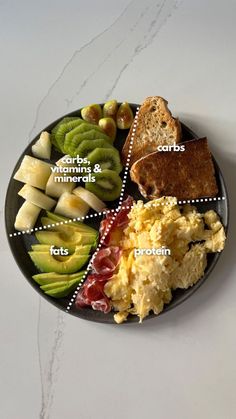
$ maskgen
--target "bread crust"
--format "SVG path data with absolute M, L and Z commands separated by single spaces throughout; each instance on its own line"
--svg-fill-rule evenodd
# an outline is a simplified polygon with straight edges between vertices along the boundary
M 215 176 L 215 172 L 211 154 L 208 147 L 207 138 L 200 138 L 202 139 L 188 141 L 184 143 L 185 147 L 185 151 L 165 151 L 152 153 L 136 161 L 131 168 L 130 173 L 131 179 L 137 184 L 142 195 L 146 198 L 151 199 L 158 198 L 162 196 L 175 196 L 178 200 L 195 199 L 205 197 L 213 197 L 217 195 L 218 189 Z
M 151 97 L 147 97 L 140 108 L 137 120 L 137 125 L 134 136 L 130 160 L 131 165 L 140 158 L 148 154 L 157 150 L 158 145 L 179 143 L 181 139 L 181 125 L 178 119 L 174 118 L 167 106 L 168 102 L 163 98 L 159 96 L 153 96 Z M 126 163 L 130 147 L 131 136 L 133 131 L 133 122 L 122 150 L 122 160 L 124 165 Z

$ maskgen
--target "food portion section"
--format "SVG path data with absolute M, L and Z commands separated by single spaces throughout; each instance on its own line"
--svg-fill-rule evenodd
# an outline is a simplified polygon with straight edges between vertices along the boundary
M 168 107 L 168 102 L 164 99 L 158 96 L 146 98 L 140 108 L 137 121 L 137 126 L 133 136 L 131 157 L 130 158 L 130 175 L 131 179 L 137 186 L 142 196 L 147 199 L 159 198 L 163 196 L 173 196 L 180 200 L 195 199 L 206 197 L 215 197 L 218 192 L 214 165 L 207 138 L 186 140 L 178 118 L 174 118 Z M 122 158 L 125 162 L 129 152 L 132 133 L 130 130 L 122 150 Z
M 139 110 L 137 124 L 137 126 L 135 130 L 130 161 L 130 168 L 134 162 L 153 152 L 157 151 L 157 147 L 160 145 L 171 145 L 180 143 L 182 134 L 181 125 L 178 119 L 173 117 L 168 107 L 168 102 L 164 99 L 158 96 L 153 96 L 145 99 Z M 122 149 L 122 154 L 123 162 L 126 162 L 128 157 L 132 135 L 132 126 Z
M 160 313 L 166 303 L 170 302 L 172 295 L 172 290 L 179 288 L 187 288 L 192 286 L 203 276 L 207 263 L 207 253 L 223 251 L 225 239 L 224 229 L 220 222 L 218 217 L 214 212 L 202 214 L 198 213 L 196 209 L 190 205 L 178 206 L 176 199 L 167 197 L 144 204 L 142 201 L 135 204 L 129 214 L 129 223 L 124 232 L 124 236 L 121 243 L 122 257 L 118 270 L 105 287 L 106 295 L 112 300 L 113 308 L 119 312 L 114 316 L 117 322 L 123 321 L 129 313 L 138 315 L 141 320 L 148 315 L 151 310 L 156 314 Z M 215 221 L 206 226 L 205 219 L 210 216 Z M 216 230 L 213 223 L 218 221 Z M 217 241 L 217 246 L 212 245 Z
M 89 305 L 105 312 L 112 309 L 115 311 L 114 318 L 117 323 L 121 323 L 126 320 L 129 314 L 137 315 L 141 322 L 151 311 L 158 315 L 163 309 L 165 304 L 169 303 L 172 298 L 172 293 L 176 288 L 186 289 L 193 286 L 204 274 L 207 264 L 208 253 L 222 252 L 226 240 L 224 228 L 217 214 L 212 210 L 200 214 L 195 207 L 188 204 L 182 206 L 178 205 L 176 197 L 164 197 L 146 203 L 142 201 L 134 202 L 129 197 L 129 205 L 125 201 L 124 208 L 119 213 L 110 231 L 104 246 L 98 253 L 93 263 L 93 271 L 78 294 L 76 301 L 78 307 Z M 109 223 L 109 214 L 102 223 Z
M 127 103 L 119 105 L 116 100 L 111 100 L 102 106 L 97 104 L 87 106 L 74 116 L 65 117 L 58 121 L 50 130 L 42 132 L 33 144 L 31 148 L 21 161 L 14 175 L 14 180 L 22 184 L 17 190 L 21 204 L 16 215 L 14 226 L 24 237 L 31 234 L 28 256 L 34 265 L 35 273 L 32 278 L 40 287 L 44 293 L 54 298 L 64 298 L 71 294 L 85 277 L 88 263 L 98 244 L 98 230 L 86 224 L 86 219 L 99 215 L 107 208 L 107 203 L 111 203 L 119 197 L 122 185 L 121 174 L 123 168 L 121 161 L 119 150 L 114 144 L 117 140 L 116 135 L 131 126 L 133 115 L 132 111 Z M 118 127 L 122 120 L 127 121 L 122 127 Z
M 103 243 L 102 245 L 96 254 L 91 265 L 91 270 L 84 284 L 77 295 L 75 304 L 78 309 L 87 307 L 91 307 L 92 309 L 101 311 L 106 314 L 112 310 L 112 302 L 105 293 L 105 286 L 110 280 L 118 268 L 122 252 L 120 245 L 124 229 L 128 222 L 128 215 L 134 200 L 129 196 L 123 203 L 122 208 L 117 213 L 115 219 L 112 212 L 108 211 L 104 219 L 101 223 L 99 233 Z
M 152 199 L 166 195 L 174 196 L 180 200 L 193 199 L 197 199 L 203 197 L 214 197 L 218 194 L 218 189 L 215 176 L 215 170 L 206 137 L 201 139 L 193 140 L 184 143 L 184 149 L 179 151 L 157 151 L 146 156 L 138 160 L 132 165 L 130 173 L 132 181 L 137 184 L 140 192 L 145 198 Z M 144 176 L 144 173 L 148 173 L 150 176 Z
M 94 229 L 83 223 L 78 221 L 72 222 L 71 220 L 57 214 L 47 211 L 47 217 L 41 217 L 42 226 L 47 229 L 44 231 L 36 231 L 35 236 L 38 243 L 32 245 L 28 254 L 35 266 L 42 274 L 36 274 L 32 277 L 40 286 L 41 290 L 51 297 L 58 298 L 65 297 L 75 290 L 85 275 L 85 268 L 90 258 L 92 253 L 97 248 L 98 232 Z
M 84 218 L 90 210 L 100 212 L 107 206 L 103 201 L 112 202 L 119 198 L 122 184 L 121 173 L 123 168 L 119 151 L 113 144 L 116 139 L 117 129 L 124 131 L 131 126 L 133 119 L 133 112 L 127 101 L 119 105 L 116 100 L 111 100 L 103 105 L 93 104 L 85 107 L 75 116 L 64 117 L 55 124 L 49 132 L 43 131 L 31 148 L 33 156 L 25 154 L 18 169 L 14 175 L 14 179 L 25 184 L 18 193 L 26 201 L 19 210 L 15 222 L 15 230 L 29 233 L 34 227 L 41 210 L 50 210 L 54 208 L 55 212 L 69 218 Z

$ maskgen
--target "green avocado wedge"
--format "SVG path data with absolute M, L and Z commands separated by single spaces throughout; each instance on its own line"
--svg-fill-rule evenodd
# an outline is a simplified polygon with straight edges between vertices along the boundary
M 91 248 L 94 244 L 94 241 L 91 240 L 91 243 L 82 244 L 83 238 L 81 234 L 76 232 L 71 234 L 70 238 L 62 233 L 51 231 L 38 231 L 35 235 L 40 244 L 34 244 L 30 247 L 36 252 L 50 252 L 51 246 L 55 246 L 57 248 L 63 247 L 63 249 L 68 249 L 69 253 L 70 254 L 74 253 L 76 248 L 76 254 L 84 255 L 90 253 Z M 58 255 L 57 258 L 60 259 Z M 64 256 L 60 256 L 63 258 Z
M 50 251 L 50 249 L 51 245 L 49 244 L 40 244 L 36 243 L 38 244 L 33 244 L 31 247 L 32 250 L 34 251 L 45 252 Z
M 73 234 L 76 233 L 80 233 L 82 237 L 79 243 L 84 245 L 87 244 L 91 244 L 94 248 L 97 244 L 98 237 L 98 233 L 96 230 L 92 229 L 92 231 L 83 229 L 81 231 L 81 229 L 80 225 L 76 226 L 71 223 L 67 224 L 63 224 L 57 225 L 50 220 L 50 219 L 46 217 L 42 217 L 41 220 L 42 225 L 47 228 L 47 230 L 53 231 L 59 233 L 61 233 L 60 240 L 62 237 L 64 241 L 68 241 L 72 242 L 74 240 L 73 238 Z M 36 237 L 37 237 L 38 240 L 42 240 L 42 237 L 45 238 L 45 236 L 37 233 Z M 50 244 L 45 242 L 40 242 L 43 244 Z M 77 240 L 79 238 L 78 234 L 77 236 Z M 56 245 L 56 242 L 53 243 Z
M 57 247 L 63 247 L 64 249 L 68 249 L 69 253 L 74 253 L 76 246 L 81 246 L 81 251 L 82 249 L 87 253 L 89 253 L 86 246 L 88 246 L 91 250 L 91 246 L 96 246 L 96 238 L 92 235 L 88 235 L 84 234 L 84 235 L 76 231 L 72 231 L 71 234 L 63 234 L 63 232 L 53 231 L 40 231 L 35 234 L 37 239 L 40 244 L 31 246 L 34 251 L 43 251 L 44 247 L 40 250 L 40 246 L 47 246 L 49 247 L 44 249 L 49 251 L 52 244 Z
M 61 215 L 54 213 L 51 212 L 46 210 L 47 218 L 50 219 L 50 223 L 52 223 L 52 221 L 59 223 L 63 222 L 64 224 L 68 224 L 67 223 L 71 226 L 73 226 L 77 227 L 77 230 L 83 232 L 83 231 L 90 232 L 95 234 L 96 233 L 97 235 L 97 231 L 93 228 L 87 225 L 80 221 L 69 221 L 70 219 Z M 81 228 L 78 229 L 78 226 L 79 227 Z
M 66 288 L 67 286 L 70 282 L 71 281 L 58 281 L 60 282 L 55 282 L 50 284 L 46 284 L 39 287 L 44 291 L 47 291 L 60 288 Z M 74 279 L 73 281 L 75 281 Z
M 81 280 L 81 278 L 77 279 L 75 279 L 66 283 L 61 286 L 58 286 L 63 283 L 56 283 L 57 285 L 56 287 L 54 283 L 54 288 L 52 288 L 48 285 L 46 286 L 40 287 L 45 293 L 46 294 L 54 298 L 61 298 L 65 297 L 69 294 L 76 289 L 79 284 Z
M 62 261 L 58 260 L 48 252 L 40 252 L 30 251 L 28 253 L 33 262 L 38 269 L 42 272 L 54 272 L 62 274 L 67 274 L 74 273 L 80 270 L 82 267 L 88 260 L 90 256 L 89 254 L 85 255 L 76 254 L 76 252 L 68 257 L 66 255 L 66 260 Z
M 32 276 L 35 282 L 42 286 L 45 285 L 62 282 L 69 282 L 69 281 L 82 278 L 86 271 L 85 270 L 81 271 L 80 271 L 73 274 L 60 274 L 53 272 L 36 274 Z

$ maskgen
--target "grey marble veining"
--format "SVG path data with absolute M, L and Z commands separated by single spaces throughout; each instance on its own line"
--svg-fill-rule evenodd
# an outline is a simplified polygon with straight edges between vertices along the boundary
M 165 0 L 158 2 L 153 0 L 143 2 L 137 1 L 130 1 L 127 6 L 111 25 L 87 43 L 74 52 L 70 59 L 63 68 L 59 76 L 50 87 L 47 93 L 37 107 L 35 119 L 33 126 L 29 134 L 29 138 L 36 134 L 40 123 L 40 114 L 52 115 L 52 119 L 60 116 L 60 112 L 64 109 L 68 112 L 71 110 L 83 105 L 88 98 L 92 101 L 98 100 L 103 101 L 111 97 L 121 77 L 135 56 L 137 55 L 150 44 L 157 35 L 159 30 L 177 7 L 180 2 L 173 0 Z M 94 53 L 99 50 L 99 54 Z
M 54 398 L 54 392 L 55 384 L 60 366 L 60 356 L 62 349 L 62 343 L 63 341 L 65 324 L 64 319 L 64 313 L 56 308 L 52 316 L 49 315 L 48 306 L 46 302 L 39 297 L 38 321 L 37 328 L 37 340 L 39 363 L 41 386 L 41 404 L 40 419 L 46 419 L 50 417 L 50 413 Z M 48 331 L 47 336 L 45 336 L 45 324 L 47 324 L 50 318 L 50 328 Z
M 82 103 L 80 97 L 89 95 L 89 89 L 94 86 L 98 102 L 106 101 L 111 98 L 120 80 L 126 69 L 135 57 L 143 51 L 158 36 L 158 32 L 172 14 L 177 9 L 178 1 L 172 0 L 155 1 L 155 0 L 143 2 L 131 1 L 113 23 L 90 41 L 78 49 L 64 67 L 60 75 L 54 82 L 37 108 L 34 124 L 29 134 L 30 140 L 37 131 L 41 113 L 45 115 L 49 110 L 55 108 L 55 97 L 60 98 L 59 102 L 64 100 L 64 108 L 67 108 L 66 112 L 76 107 L 76 97 Z M 39 360 L 42 394 L 42 406 L 39 419 L 49 419 L 54 396 L 55 382 L 60 364 L 60 351 L 64 335 L 64 314 L 55 308 L 55 312 L 51 314 L 51 328 L 47 331 L 52 337 L 50 347 L 46 346 L 43 337 L 45 330 L 45 322 L 48 327 L 48 316 L 43 315 L 46 303 L 39 301 L 38 324 L 38 342 Z M 100 86 L 102 90 L 98 92 L 98 80 L 103 75 L 109 75 Z M 78 78 L 80 86 L 78 90 L 70 81 Z M 100 54 L 93 55 L 97 49 Z M 91 56 L 95 58 L 90 65 Z M 62 95 L 66 91 L 66 98 Z

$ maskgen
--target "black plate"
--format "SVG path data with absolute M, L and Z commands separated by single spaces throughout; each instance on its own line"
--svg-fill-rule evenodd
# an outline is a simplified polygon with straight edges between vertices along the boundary
M 17 212 L 24 200 L 18 195 L 18 191 L 22 188 L 22 183 L 14 180 L 13 176 L 18 169 L 25 154 L 32 155 L 31 151 L 31 147 L 39 137 L 39 133 L 26 148 L 19 159 L 13 171 L 8 188 L 5 203 L 5 220 L 8 239 L 11 250 L 20 269 L 28 281 L 40 295 L 60 309 L 65 311 L 71 298 L 54 299 L 44 294 L 36 283 L 32 279 L 32 275 L 38 272 L 26 252 L 30 250 L 31 244 L 36 243 L 35 235 L 23 234 L 13 237 L 8 236 L 15 232 L 14 227 L 14 223 Z M 214 201 L 206 203 L 200 203 L 194 204 L 200 212 L 204 212 L 210 209 L 214 209 L 219 215 L 224 226 L 227 232 L 229 211 L 228 204 L 228 197 L 225 183 L 220 169 L 214 158 L 215 170 L 219 192 L 217 197 L 225 197 L 225 200 Z M 186 290 L 178 290 L 174 291 L 172 300 L 164 309 L 161 314 L 167 312 L 183 302 L 193 294 L 202 284 L 207 278 L 215 266 L 219 258 L 221 253 L 208 254 L 208 263 L 203 277 L 192 287 Z M 73 305 L 69 313 L 78 317 L 88 320 L 105 323 L 114 323 L 112 312 L 107 314 L 97 311 L 92 310 L 91 308 L 77 309 Z M 136 199 L 144 199 L 139 193 L 136 186 L 131 181 L 128 177 L 126 185 L 126 191 Z M 188 141 L 199 137 L 186 126 L 182 123 L 183 141 Z M 118 130 L 117 137 L 114 144 L 120 151 L 127 135 L 127 130 L 122 131 Z M 98 229 L 100 221 L 96 216 L 86 223 L 97 229 Z M 45 128 L 44 131 L 50 131 L 62 117 Z M 138 316 L 128 316 L 128 322 L 138 322 Z M 59 158 L 60 154 L 53 150 L 52 155 L 52 160 L 55 161 Z M 78 110 L 63 116 L 80 116 L 80 110 Z M 138 105 L 131 104 L 134 114 Z M 156 317 L 153 313 L 146 318 Z M 112 203 L 112 207 L 116 206 L 118 201 Z

